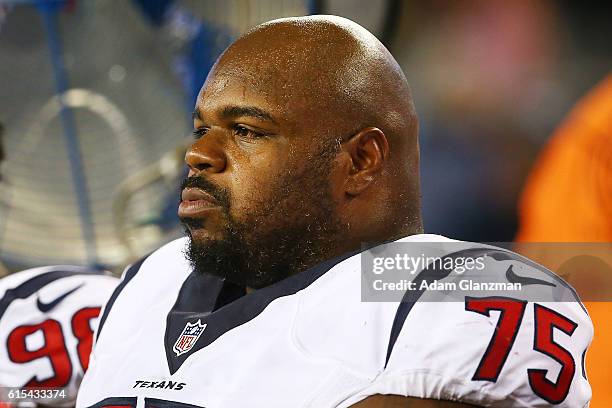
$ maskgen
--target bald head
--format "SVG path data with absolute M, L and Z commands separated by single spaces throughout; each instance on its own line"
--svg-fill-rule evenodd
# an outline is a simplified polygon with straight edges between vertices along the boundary
M 212 72 L 212 76 L 241 77 L 285 108 L 285 114 L 292 116 L 306 115 L 327 121 L 329 130 L 336 134 L 330 136 L 342 136 L 368 126 L 374 126 L 381 129 L 398 149 L 416 147 L 416 116 L 408 84 L 401 69 L 393 57 L 379 40 L 361 26 L 347 19 L 334 16 L 309 16 L 275 20 L 255 27 L 232 44 L 221 57 Z
M 418 123 L 408 83 L 398 63 L 380 41 L 363 27 L 345 18 L 334 16 L 308 16 L 278 19 L 256 26 L 238 39 L 223 53 L 209 76 L 210 83 L 225 87 L 228 82 L 239 80 L 247 87 L 263 96 L 289 123 L 296 134 L 314 132 L 314 142 L 343 141 L 369 126 L 379 129 L 388 141 L 389 149 L 375 194 L 393 208 L 393 212 L 400 216 L 410 213 L 411 222 L 420 217 L 419 180 Z
M 194 115 L 196 140 L 187 153 L 186 161 L 190 168 L 190 177 L 184 187 L 207 191 L 221 204 L 224 212 L 202 213 L 186 208 L 180 214 L 194 243 L 200 246 L 191 252 L 207 260 L 197 269 L 218 268 L 227 277 L 227 270 L 260 270 L 265 276 L 249 281 L 252 277 L 230 279 L 249 282 L 251 286 L 260 287 L 279 278 L 278 274 L 298 271 L 323 260 L 360 247 L 365 242 L 378 242 L 421 232 L 418 166 L 417 120 L 407 82 L 395 59 L 371 33 L 349 20 L 330 16 L 312 16 L 276 20 L 257 26 L 238 39 L 223 53 L 210 72 L 198 98 Z M 232 254 L 233 259 L 244 258 L 249 267 L 227 266 L 214 254 L 240 247 L 241 243 L 249 248 Z

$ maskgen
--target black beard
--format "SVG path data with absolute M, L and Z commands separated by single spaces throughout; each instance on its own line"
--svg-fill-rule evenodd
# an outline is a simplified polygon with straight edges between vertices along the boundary
M 334 248 L 334 243 L 324 239 L 313 239 L 305 237 L 303 228 L 284 228 L 259 237 L 253 244 L 250 239 L 243 239 L 236 229 L 232 231 L 227 239 L 202 242 L 190 238 L 185 255 L 196 272 L 215 275 L 223 278 L 227 281 L 238 285 L 257 289 L 268 286 L 293 274 L 300 272 L 317 263 L 327 259 L 330 249 Z
M 192 238 L 189 228 L 200 227 L 198 220 L 182 219 L 190 243 L 185 254 L 195 271 L 219 276 L 232 283 L 256 289 L 268 286 L 336 255 L 337 242 L 341 224 L 334 211 L 334 205 L 327 180 L 331 166 L 332 149 L 328 149 L 311 160 L 307 170 L 297 175 L 289 176 L 278 186 L 264 204 L 247 216 L 245 221 L 237 221 L 229 214 L 230 197 L 228 192 L 221 190 L 204 179 L 193 177 L 185 180 L 182 187 L 197 187 L 213 195 L 224 209 L 227 222 L 225 238 L 217 240 L 198 240 Z

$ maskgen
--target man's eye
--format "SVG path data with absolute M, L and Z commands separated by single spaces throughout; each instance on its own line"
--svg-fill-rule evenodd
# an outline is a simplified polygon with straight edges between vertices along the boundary
M 206 128 L 198 128 L 193 131 L 193 135 L 195 139 L 198 139 L 205 135 L 208 131 L 210 129 Z
M 235 135 L 248 138 L 256 138 L 261 137 L 264 135 L 261 133 L 259 133 L 252 130 L 243 126 L 237 125 L 234 128 Z

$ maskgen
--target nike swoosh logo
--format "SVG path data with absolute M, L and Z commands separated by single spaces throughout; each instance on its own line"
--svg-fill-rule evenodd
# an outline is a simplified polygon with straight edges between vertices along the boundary
M 511 264 L 506 272 L 506 279 L 511 283 L 518 283 L 525 286 L 528 285 L 544 285 L 549 286 L 556 287 L 557 285 L 551 282 L 546 281 L 535 278 L 524 276 L 517 275 L 513 270 Z
M 83 286 L 83 284 L 78 286 L 54 299 L 53 301 L 46 303 L 41 302 L 39 296 L 36 303 L 37 307 L 41 312 L 46 313 L 54 308 L 67 297 Z

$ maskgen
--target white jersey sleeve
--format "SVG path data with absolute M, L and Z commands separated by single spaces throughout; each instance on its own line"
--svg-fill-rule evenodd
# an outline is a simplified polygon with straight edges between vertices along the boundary
M 488 407 L 557 407 L 580 408 L 588 406 L 591 396 L 591 389 L 586 376 L 584 364 L 585 353 L 593 337 L 593 325 L 585 309 L 570 286 L 549 271 L 513 253 L 507 260 L 487 262 L 486 274 L 505 279 L 509 272 L 520 277 L 525 283 L 520 296 L 512 296 L 511 292 L 504 292 L 499 295 L 486 295 L 462 282 L 466 290 L 456 292 L 454 301 L 440 300 L 435 293 L 424 292 L 417 301 L 402 303 L 398 308 L 390 338 L 389 351 L 384 369 L 371 384 L 354 397 L 356 401 L 375 394 L 387 394 L 455 401 Z M 544 297 L 543 290 L 562 292 L 561 301 L 554 301 L 554 292 Z M 445 281 L 466 281 L 465 277 L 449 276 Z
M 592 336 L 592 327 L 588 321 L 566 304 L 549 304 L 501 302 L 493 300 L 475 300 L 469 305 L 473 311 L 454 303 L 427 304 L 423 303 L 414 305 L 415 314 L 408 317 L 405 326 L 397 340 L 385 370 L 361 395 L 388 394 L 456 401 L 489 407 L 586 407 L 592 392 L 583 371 L 583 356 Z M 524 313 L 519 326 L 515 326 L 519 312 L 523 307 Z M 419 333 L 428 333 L 426 347 L 423 342 L 423 336 L 415 336 Z M 447 320 L 452 318 L 456 319 L 452 326 Z
M 78 386 L 88 365 L 93 338 L 101 309 L 115 288 L 119 280 L 108 273 L 92 271 L 86 268 L 74 266 L 50 266 L 32 269 L 12 274 L 0 280 L 0 386 L 23 389 L 28 388 L 62 389 L 63 393 L 49 399 L 45 398 L 44 405 L 65 406 L 74 405 Z M 9 396 L 1 396 L 0 401 Z

